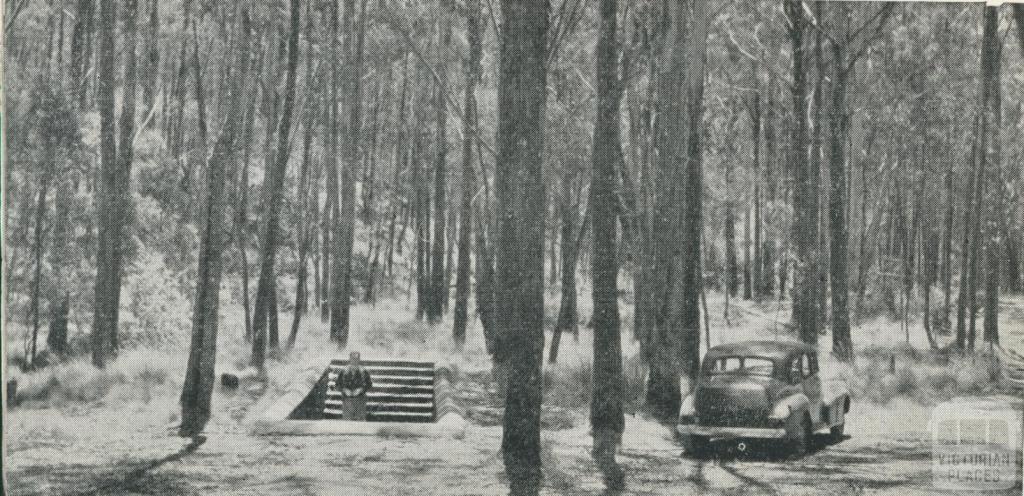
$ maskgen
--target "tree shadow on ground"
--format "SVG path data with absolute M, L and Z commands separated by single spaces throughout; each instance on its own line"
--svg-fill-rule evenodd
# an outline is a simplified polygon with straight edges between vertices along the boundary
M 188 444 L 177 451 L 164 457 L 146 462 L 136 466 L 127 472 L 120 471 L 96 477 L 96 486 L 82 491 L 72 493 L 79 495 L 135 494 L 172 494 L 186 492 L 182 483 L 169 476 L 155 476 L 147 473 L 166 464 L 177 461 L 193 453 L 206 442 L 206 436 L 198 436 L 192 438 Z
M 702 459 L 713 459 L 720 462 L 738 461 L 785 462 L 797 459 L 788 443 L 776 441 L 741 440 L 743 441 L 717 441 L 712 444 L 713 448 L 709 455 Z M 799 458 L 805 458 L 819 453 L 831 446 L 839 444 L 852 437 L 845 435 L 838 439 L 826 435 L 814 435 L 811 446 L 808 452 Z M 683 456 L 692 456 L 683 452 Z

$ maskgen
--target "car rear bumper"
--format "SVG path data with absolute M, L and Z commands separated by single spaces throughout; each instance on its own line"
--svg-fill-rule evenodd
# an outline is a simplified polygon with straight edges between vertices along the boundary
M 704 436 L 710 438 L 739 438 L 762 439 L 778 439 L 785 438 L 787 434 L 785 428 L 762 428 L 740 427 L 722 427 L 704 426 L 693 424 L 681 424 L 677 426 L 677 431 L 682 435 L 687 435 Z

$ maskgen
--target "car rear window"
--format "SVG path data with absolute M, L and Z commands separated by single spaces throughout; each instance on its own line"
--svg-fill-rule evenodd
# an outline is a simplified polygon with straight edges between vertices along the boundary
M 767 358 L 757 357 L 731 356 L 729 357 L 723 357 L 714 359 L 706 368 L 706 372 L 713 375 L 722 374 L 745 374 L 752 375 L 773 376 L 774 362 Z

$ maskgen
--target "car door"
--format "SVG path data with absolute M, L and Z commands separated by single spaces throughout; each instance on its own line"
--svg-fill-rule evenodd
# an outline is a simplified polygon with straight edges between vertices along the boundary
M 780 389 L 780 399 L 798 393 L 803 393 L 803 372 L 800 356 L 796 356 L 788 360 L 786 367 L 788 373 L 785 375 L 786 379 L 786 384 Z
M 822 407 L 822 387 L 818 369 L 817 356 L 812 353 L 802 353 L 800 357 L 800 368 L 803 375 L 802 388 L 809 401 L 809 411 L 815 428 L 819 427 L 828 420 L 824 416 L 824 410 Z

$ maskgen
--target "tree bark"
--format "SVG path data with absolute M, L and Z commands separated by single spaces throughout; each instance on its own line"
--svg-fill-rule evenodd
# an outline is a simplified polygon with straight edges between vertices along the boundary
M 1013 4 L 1013 14 L 1017 30 L 1017 36 L 1022 55 L 1024 55 L 1024 4 Z
M 946 194 L 945 199 L 946 205 L 944 221 L 942 244 L 941 280 L 943 292 L 943 301 L 942 318 L 940 324 L 941 332 L 948 333 L 951 327 L 950 317 L 951 309 L 952 281 L 952 241 L 954 236 L 953 223 L 954 217 L 955 195 L 953 187 L 953 177 L 952 160 L 950 166 L 945 175 L 945 184 Z
M 655 245 L 647 291 L 653 301 L 646 334 L 641 336 L 642 350 L 649 367 L 646 402 L 656 417 L 667 420 L 677 415 L 681 401 L 680 377 L 683 373 L 695 378 L 699 365 L 700 319 L 699 300 L 701 281 L 699 266 L 701 215 L 701 147 L 700 143 L 706 37 L 707 29 L 704 17 L 706 6 L 703 0 L 695 0 L 692 4 L 680 3 L 669 4 L 659 67 L 656 103 L 658 107 L 654 146 L 658 149 L 659 188 L 655 201 L 652 226 Z M 692 28 L 687 39 L 687 26 Z
M 700 259 L 702 250 L 701 241 L 703 226 L 702 208 L 703 200 L 703 133 L 704 93 L 707 37 L 710 27 L 709 6 L 705 0 L 694 0 L 691 7 L 692 23 L 691 28 L 690 51 L 687 58 L 687 136 L 684 180 L 685 190 L 682 225 L 682 246 L 680 274 L 681 303 L 679 325 L 682 332 L 682 349 L 680 353 L 683 361 L 683 370 L 691 384 L 695 384 L 700 364 L 701 321 L 700 317 L 699 300 L 703 290 L 702 275 Z M 670 322 L 676 321 L 670 314 Z
M 296 195 L 299 200 L 297 215 L 298 230 L 296 243 L 298 247 L 298 268 L 296 276 L 296 292 L 293 319 L 287 342 L 287 348 L 292 349 L 296 341 L 301 320 L 307 309 L 307 293 L 308 255 L 312 239 L 309 232 L 313 230 L 309 228 L 310 190 L 318 183 L 310 181 L 310 171 L 313 119 L 317 102 L 313 93 L 313 76 L 312 51 L 308 51 L 307 56 L 307 70 L 305 87 L 307 102 L 305 111 L 303 140 L 302 145 L 302 160 Z M 311 22 L 307 20 L 307 37 L 310 33 Z M 318 209 L 314 200 L 312 210 Z
M 339 0 L 332 0 L 330 14 L 330 87 L 325 112 L 329 128 L 329 132 L 325 133 L 323 147 L 326 151 L 326 163 L 325 167 L 327 175 L 326 194 L 321 227 L 321 259 L 322 269 L 320 302 L 321 306 L 321 321 L 325 323 L 330 321 L 332 312 L 335 308 L 337 282 L 334 278 L 334 267 L 337 257 L 331 244 L 339 241 L 334 235 L 338 229 L 340 210 L 338 194 L 339 190 L 338 179 L 339 175 L 338 160 L 338 140 L 339 128 L 338 93 L 341 82 L 339 78 L 339 66 L 342 62 L 339 47 Z M 333 331 L 330 335 L 332 341 L 337 341 Z
M 982 124 L 984 137 L 982 155 L 982 162 L 991 169 L 989 184 L 990 198 L 994 196 L 988 203 L 985 232 L 986 242 L 985 252 L 986 264 L 983 338 L 986 343 L 999 344 L 998 314 L 1001 258 L 1000 218 L 1004 215 L 1002 204 L 1003 179 L 1001 175 L 1001 129 L 1002 125 L 1000 79 L 1001 62 L 1001 46 L 998 37 L 998 7 L 985 7 L 982 51 L 983 119 Z
M 245 331 L 244 338 L 248 343 L 252 338 L 250 296 L 249 292 L 250 286 L 248 251 L 249 231 L 248 197 L 249 191 L 249 160 L 255 115 L 255 105 L 251 103 L 246 105 L 246 111 L 244 117 L 243 139 L 242 148 L 243 156 L 238 188 L 239 188 L 238 203 L 235 222 L 237 247 L 241 260 L 242 292 L 242 303 L 245 321 L 244 326 Z
M 728 297 L 736 297 L 738 293 L 740 280 L 740 269 L 736 249 L 736 217 L 731 196 L 732 182 L 732 171 L 731 160 L 727 160 L 725 180 L 726 186 L 725 215 L 724 227 L 726 268 L 725 275 L 725 291 Z M 749 271 L 745 268 L 745 281 L 749 281 Z
M 618 73 L 617 0 L 602 0 L 600 4 L 601 23 L 596 54 L 596 73 L 598 97 L 593 139 L 591 200 L 594 246 L 592 269 L 594 281 L 592 290 L 594 335 L 593 346 L 594 363 L 590 412 L 593 441 L 593 456 L 604 476 L 606 487 L 611 490 L 621 490 L 624 486 L 624 472 L 616 460 L 616 448 L 624 431 L 622 354 L 619 324 L 617 277 L 618 267 L 616 244 L 617 226 L 616 203 L 616 158 L 620 156 L 619 107 L 622 91 Z
M 219 306 L 219 294 L 222 264 L 223 238 L 227 230 L 225 220 L 226 202 L 224 193 L 226 172 L 235 158 L 237 127 L 239 122 L 244 122 L 245 106 L 241 100 L 252 93 L 252 83 L 248 80 L 250 23 L 247 10 L 243 8 L 241 14 L 241 46 L 238 57 L 239 68 L 236 72 L 230 95 L 230 112 L 225 121 L 207 163 L 206 198 L 203 207 L 203 220 L 199 251 L 196 292 L 194 303 L 191 346 L 181 398 L 182 416 L 179 434 L 184 437 L 196 437 L 202 432 L 210 416 L 210 405 L 215 377 L 215 369 Z
M 133 153 L 136 69 L 135 65 L 136 23 L 137 0 L 127 0 L 123 17 L 123 44 L 125 48 L 123 81 L 122 110 L 120 118 L 120 155 L 114 127 L 114 95 L 115 73 L 113 55 L 116 26 L 116 8 L 111 0 L 101 0 L 100 15 L 102 24 L 99 85 L 97 98 L 100 102 L 102 181 L 99 206 L 100 229 L 97 256 L 97 271 L 92 342 L 93 347 L 92 360 L 94 365 L 103 368 L 109 355 L 117 352 L 122 253 L 122 245 L 130 224 L 130 176 Z
M 549 363 L 556 363 L 561 339 L 561 333 L 568 331 L 578 336 L 577 288 L 576 283 L 576 271 L 579 249 L 578 240 L 583 233 L 585 219 L 576 227 L 579 207 L 578 203 L 572 200 L 572 185 L 579 170 L 573 169 L 565 172 L 565 176 L 562 180 L 560 207 L 561 227 L 561 297 L 559 313 L 549 350 Z
M 54 169 L 53 158 L 55 153 L 54 149 L 43 152 L 50 157 L 46 161 L 40 183 L 35 212 L 33 243 L 33 260 L 34 266 L 32 286 L 30 301 L 30 313 L 31 336 L 30 351 L 27 362 L 31 367 L 35 369 L 37 350 L 37 341 L 40 324 L 40 307 L 44 245 L 45 236 L 44 225 L 47 207 L 47 198 L 51 179 Z
M 848 222 L 846 215 L 848 205 L 846 180 L 847 176 L 845 149 L 848 134 L 846 100 L 848 70 L 846 70 L 847 48 L 846 43 L 849 19 L 849 13 L 845 4 L 837 3 L 830 6 L 835 22 L 839 24 L 832 41 L 832 59 L 833 67 L 831 101 L 829 109 L 829 175 L 831 188 L 829 193 L 830 269 L 833 354 L 840 360 L 846 362 L 853 360 L 853 347 L 849 321 L 848 258 Z
M 86 86 L 88 67 L 88 62 L 91 58 L 91 52 L 88 48 L 90 44 L 95 7 L 94 0 L 78 0 L 75 18 L 75 22 L 72 33 L 70 55 L 70 81 L 72 93 L 78 95 L 78 107 L 85 107 Z
M 53 225 L 53 245 L 49 257 L 53 272 L 53 284 L 49 293 L 50 319 L 47 337 L 47 349 L 52 357 L 62 360 L 67 356 L 67 330 L 70 299 L 70 284 L 72 268 L 77 265 L 79 254 L 73 244 L 73 233 L 76 227 L 72 220 L 71 212 L 73 199 L 72 182 L 76 173 L 71 169 L 58 170 L 55 179 L 57 183 L 54 203 L 55 207 Z
M 762 114 L 760 88 L 758 77 L 758 65 L 754 63 L 752 74 L 755 85 L 751 108 L 751 117 L 753 148 L 753 179 L 754 183 L 753 192 L 753 261 L 751 278 L 752 282 L 751 294 L 746 294 L 747 298 L 753 297 L 759 302 L 764 291 L 763 274 L 762 219 L 762 209 L 761 204 L 763 175 L 762 177 L 761 147 Z
M 438 36 L 438 55 L 440 60 L 437 68 L 438 79 L 435 83 L 435 95 L 436 129 L 434 172 L 434 217 L 428 304 L 426 310 L 426 315 L 429 322 L 436 323 L 441 319 L 448 296 L 448 290 L 445 280 L 445 255 L 447 227 L 446 220 L 447 159 L 447 123 L 446 94 L 448 83 L 445 67 L 446 57 L 451 36 L 449 20 L 449 6 L 442 0 L 439 8 L 441 17 Z
M 482 52 L 482 38 L 481 7 L 480 0 L 471 0 L 467 5 L 466 17 L 469 52 L 466 70 L 463 129 L 461 198 L 458 233 L 458 252 L 455 301 L 453 320 L 453 338 L 457 346 L 461 347 L 465 341 L 468 316 L 468 302 L 470 290 L 470 244 L 473 221 L 472 211 L 475 183 L 472 155 L 472 148 L 475 130 L 471 125 L 476 112 L 475 86 L 480 77 Z
M 345 0 L 345 51 L 348 64 L 343 83 L 344 101 L 348 111 L 342 152 L 343 164 L 341 170 L 340 184 L 341 188 L 338 215 L 334 237 L 338 248 L 332 268 L 332 289 L 330 327 L 331 338 L 343 349 L 347 344 L 349 331 L 349 310 L 352 290 L 351 271 L 355 222 L 355 171 L 359 164 L 358 150 L 361 120 L 361 107 L 362 45 L 366 19 L 366 0 L 362 0 L 359 18 L 358 37 L 353 28 L 356 19 L 355 0 Z
M 283 187 L 288 161 L 288 139 L 290 135 L 291 120 L 295 97 L 296 74 L 298 62 L 300 19 L 299 0 L 290 0 L 290 29 L 287 53 L 287 67 L 282 114 L 277 132 L 278 144 L 270 177 L 265 178 L 265 185 L 267 202 L 264 207 L 266 212 L 262 235 L 260 274 L 257 286 L 256 302 L 254 306 L 253 343 L 250 364 L 260 370 L 263 369 L 266 351 L 264 342 L 268 325 L 276 327 L 276 300 L 275 265 L 279 225 L 279 215 L 283 198 Z M 276 352 L 275 333 L 271 333 L 270 346 L 272 352 Z
M 149 18 L 149 34 L 148 32 L 149 43 L 146 51 L 145 78 L 143 82 L 143 95 L 142 99 L 144 112 L 150 112 L 154 107 L 160 70 L 159 31 L 160 24 L 159 11 L 159 0 L 151 0 Z
M 807 21 L 801 0 L 786 0 L 784 5 L 786 14 L 790 22 L 789 33 L 792 46 L 793 68 L 792 100 L 794 120 L 790 159 L 791 166 L 794 176 L 794 218 L 791 232 L 795 248 L 794 267 L 793 322 L 797 328 L 801 341 L 811 344 L 817 343 L 818 323 L 816 305 L 818 290 L 818 264 L 816 254 L 818 223 L 818 186 L 815 180 L 816 176 L 813 165 L 818 163 L 810 159 L 808 147 L 805 54 L 805 44 L 804 39 Z
M 544 192 L 542 166 L 545 121 L 548 2 L 544 0 L 501 0 L 501 13 L 503 21 L 499 44 L 497 189 L 499 227 L 497 246 L 496 323 L 500 326 L 496 354 L 500 366 L 507 367 L 512 380 L 507 383 L 503 427 L 502 454 L 511 494 L 515 496 L 538 495 L 542 478 L 541 465 L 540 419 L 542 395 L 542 383 L 544 263 Z

